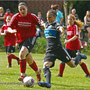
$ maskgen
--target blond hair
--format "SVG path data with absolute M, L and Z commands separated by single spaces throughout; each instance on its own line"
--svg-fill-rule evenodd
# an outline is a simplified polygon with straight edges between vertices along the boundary
M 70 14 L 67 16 L 70 17 L 74 20 L 74 25 L 75 23 L 78 27 L 80 31 L 81 29 L 84 25 L 84 23 L 79 20 L 76 20 L 76 17 L 74 15 Z

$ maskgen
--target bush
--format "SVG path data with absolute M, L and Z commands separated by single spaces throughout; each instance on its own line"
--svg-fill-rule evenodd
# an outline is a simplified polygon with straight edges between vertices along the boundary
M 6 51 L 5 50 L 4 38 L 2 35 L 0 38 L 0 52 Z
M 90 43 L 88 43 L 88 47 L 84 47 L 82 50 L 82 54 L 83 53 L 90 55 Z
M 46 47 L 47 45 L 46 40 L 43 36 L 42 38 L 38 38 L 34 47 L 32 50 L 32 53 L 42 53 L 42 54 L 46 52 Z M 4 41 L 4 37 L 0 37 L 0 52 L 4 52 L 5 50 Z M 88 43 L 88 47 L 84 47 L 81 51 L 82 53 L 87 54 L 89 55 L 90 53 L 90 43 Z M 65 48 L 64 40 L 66 39 L 62 38 L 61 39 L 62 44 Z M 16 47 L 16 52 L 20 52 L 19 51 Z
M 46 51 L 46 40 L 43 36 L 43 38 L 38 38 L 34 47 L 32 50 L 33 53 L 45 53 Z

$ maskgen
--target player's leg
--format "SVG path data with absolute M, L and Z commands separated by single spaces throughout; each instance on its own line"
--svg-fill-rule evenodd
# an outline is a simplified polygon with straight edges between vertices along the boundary
M 50 88 L 51 86 L 51 72 L 49 68 L 53 67 L 56 59 L 56 54 L 55 56 L 54 52 L 50 53 L 47 53 L 44 59 L 43 70 L 44 75 L 46 79 L 46 82 L 38 82 L 38 85 L 42 87 L 45 87 Z
M 61 47 L 59 51 L 61 51 L 60 56 L 60 58 L 58 54 L 58 56 L 60 59 L 61 60 L 68 64 L 69 66 L 73 68 L 74 67 L 78 65 L 81 60 L 81 59 L 85 59 L 88 58 L 84 55 L 80 53 L 79 52 L 73 60 L 72 60 L 71 56 L 69 54 L 66 49 L 62 47 L 62 49 Z M 58 51 L 58 53 L 59 53 L 59 52 Z
M 51 73 L 49 67 L 52 66 L 53 62 L 46 61 L 45 63 L 44 61 L 43 69 L 44 75 L 46 79 L 46 82 L 38 82 L 38 85 L 42 87 L 45 87 L 50 88 L 51 86 Z
M 76 57 L 72 60 L 66 63 L 71 67 L 76 67 L 82 59 L 86 59 L 87 58 L 86 55 L 84 55 L 80 53 L 78 53 Z
M 80 62 L 79 64 L 84 72 L 85 72 L 86 76 L 86 77 L 90 77 L 90 74 L 86 64 L 84 62 Z
M 20 69 L 21 75 L 19 79 L 17 80 L 21 81 L 23 80 L 23 78 L 27 75 L 25 74 L 26 68 L 26 55 L 29 53 L 27 48 L 24 46 L 22 46 L 20 52 L 19 51 L 19 56 L 20 62 L 19 60 L 20 65 Z
M 19 58 L 13 54 L 11 54 L 15 52 L 15 47 L 11 45 L 9 46 L 7 46 L 6 49 L 8 60 L 9 63 L 13 62 L 12 61 L 12 59 L 16 59 L 19 65 Z
M 59 74 L 56 76 L 60 77 L 63 77 L 63 73 L 65 68 L 65 64 L 62 60 L 59 66 Z
M 27 61 L 30 67 L 35 71 L 37 79 L 37 81 L 41 81 L 41 71 L 42 70 L 38 69 L 38 67 L 31 54 L 30 52 L 26 58 Z
M 11 53 L 7 52 L 7 54 L 8 64 L 7 68 L 11 68 L 12 66 L 12 60 L 10 56 Z

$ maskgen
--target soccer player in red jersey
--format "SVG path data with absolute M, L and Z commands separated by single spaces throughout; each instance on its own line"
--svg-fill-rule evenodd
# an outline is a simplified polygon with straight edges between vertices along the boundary
M 79 36 L 79 31 L 82 26 L 83 26 L 82 22 L 76 20 L 74 15 L 69 14 L 71 15 L 68 16 L 68 20 L 67 33 L 67 40 L 65 41 L 66 47 L 66 49 L 70 55 L 70 56 L 74 58 L 75 56 L 76 58 L 76 54 L 78 51 L 79 53 L 81 49 L 80 45 Z M 84 62 L 80 62 L 79 64 L 85 73 L 86 75 L 86 77 L 90 77 L 90 74 L 86 65 Z M 63 62 L 61 62 L 59 68 L 59 75 L 58 76 L 62 77 L 63 75 L 63 74 L 65 67 L 65 63 Z
M 13 54 L 11 53 L 15 52 L 15 48 L 16 38 L 15 33 L 10 33 L 7 29 L 11 19 L 11 16 L 7 16 L 6 20 L 6 24 L 3 25 L 1 29 L 1 35 L 4 36 L 5 36 L 5 44 L 7 56 L 9 65 L 7 66 L 10 68 L 12 63 L 12 59 L 16 59 L 18 62 L 19 65 L 19 58 Z
M 35 15 L 28 12 L 27 10 L 28 10 L 27 6 L 25 2 L 20 2 L 18 6 L 19 13 L 15 14 L 12 18 L 10 25 L 10 28 L 9 26 L 8 30 L 15 29 L 16 29 L 17 33 L 16 34 L 17 38 L 17 42 L 19 46 L 20 51 L 19 53 L 20 65 L 20 69 L 21 75 L 19 79 L 17 80 L 22 81 L 23 79 L 26 75 L 25 73 L 26 69 L 26 61 L 32 69 L 36 72 L 37 80 L 38 81 L 40 81 L 41 80 L 40 71 L 37 66 L 36 63 L 33 58 L 30 52 L 34 45 L 33 39 L 34 39 L 35 36 L 36 38 L 36 26 L 37 24 L 40 28 L 40 25 L 38 19 Z

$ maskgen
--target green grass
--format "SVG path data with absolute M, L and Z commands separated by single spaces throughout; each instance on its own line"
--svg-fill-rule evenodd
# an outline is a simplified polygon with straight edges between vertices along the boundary
M 90 78 L 85 78 L 85 74 L 79 65 L 78 64 L 77 68 L 70 68 L 70 67 L 66 65 L 66 68 L 65 69 L 63 78 L 59 77 L 56 77 L 58 73 L 59 65 L 60 61 L 58 60 L 56 60 L 56 62 L 55 67 L 51 68 L 52 76 L 51 80 L 52 86 L 50 89 L 51 90 L 86 90 L 86 89 L 90 90 Z M 0 51 L 0 90 L 48 90 L 47 88 L 43 88 L 38 86 L 36 83 L 37 83 L 35 73 L 28 65 L 27 63 L 27 67 L 26 74 L 33 77 L 35 81 L 35 84 L 33 88 L 24 87 L 21 82 L 18 81 L 18 77 L 20 76 L 20 69 L 18 64 L 17 66 L 17 63 L 14 59 L 12 62 L 12 68 L 7 68 L 6 69 L 7 65 L 6 53 L 1 53 Z M 40 69 L 41 68 L 42 70 L 43 64 L 43 60 L 45 55 L 43 54 L 32 54 L 36 62 Z M 86 63 L 89 70 L 90 72 L 90 56 L 88 56 L 88 59 L 86 61 L 82 60 Z M 41 74 L 42 78 L 42 81 L 46 81 L 45 80 L 43 73 L 43 69 Z M 18 53 L 16 53 L 14 54 L 18 56 Z

